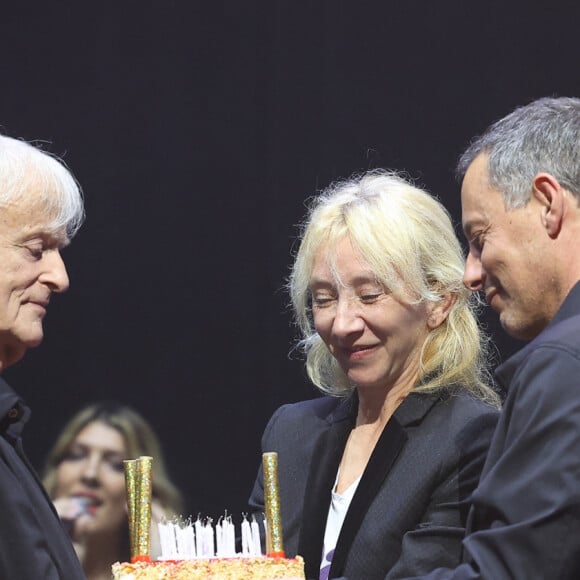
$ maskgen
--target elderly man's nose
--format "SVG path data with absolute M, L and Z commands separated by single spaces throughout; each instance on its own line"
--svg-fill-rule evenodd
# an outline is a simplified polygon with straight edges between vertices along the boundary
M 46 254 L 43 258 L 46 266 L 40 278 L 40 281 L 50 287 L 53 292 L 65 292 L 69 287 L 69 277 L 64 262 L 60 253 L 58 250 L 54 249 Z

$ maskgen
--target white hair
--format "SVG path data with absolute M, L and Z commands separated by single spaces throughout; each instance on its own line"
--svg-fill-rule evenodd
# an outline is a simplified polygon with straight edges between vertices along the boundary
M 85 215 L 81 188 L 62 160 L 26 142 L 0 135 L 0 209 L 15 201 L 23 201 L 33 191 L 38 197 L 34 200 L 42 206 L 53 220 L 51 226 L 55 231 L 65 229 L 69 238 L 73 237 L 83 223 Z

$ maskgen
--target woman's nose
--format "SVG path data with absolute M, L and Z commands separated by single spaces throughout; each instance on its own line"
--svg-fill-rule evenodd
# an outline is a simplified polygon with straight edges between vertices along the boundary
M 90 458 L 85 464 L 81 476 L 84 483 L 91 485 L 98 483 L 99 479 L 99 468 L 100 462 L 96 459 Z
M 335 335 L 343 336 L 362 331 L 364 328 L 364 324 L 357 305 L 353 299 L 348 299 L 339 299 L 337 303 L 333 324 L 333 331 Z

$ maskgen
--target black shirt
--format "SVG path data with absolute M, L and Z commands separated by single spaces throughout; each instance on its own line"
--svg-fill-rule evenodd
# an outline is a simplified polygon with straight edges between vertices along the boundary
M 77 580 L 85 577 L 70 540 L 63 528 L 59 518 L 38 477 L 23 452 L 21 436 L 30 412 L 16 393 L 0 377 L 0 578 L 26 580 Z

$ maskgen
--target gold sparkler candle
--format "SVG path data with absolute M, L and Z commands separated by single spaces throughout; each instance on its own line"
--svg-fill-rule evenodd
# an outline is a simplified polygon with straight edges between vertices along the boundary
M 124 465 L 126 492 L 128 511 L 129 534 L 131 558 L 135 557 L 137 555 L 136 546 L 136 535 L 137 507 L 136 503 L 137 493 L 137 460 L 124 460 Z
M 136 531 L 136 551 L 135 558 L 149 560 L 150 550 L 151 503 L 152 501 L 152 458 L 147 456 L 142 456 L 137 459 L 137 496 Z
M 285 556 L 283 544 L 283 539 L 278 480 L 278 455 L 274 452 L 263 453 L 262 463 L 264 478 L 265 508 L 266 512 L 266 551 L 269 556 L 281 557 Z
M 151 514 L 152 484 L 152 458 L 146 456 L 133 460 L 125 460 L 124 465 L 128 512 L 129 533 L 131 556 L 131 561 L 144 560 L 148 561 L 150 557 L 150 536 Z

